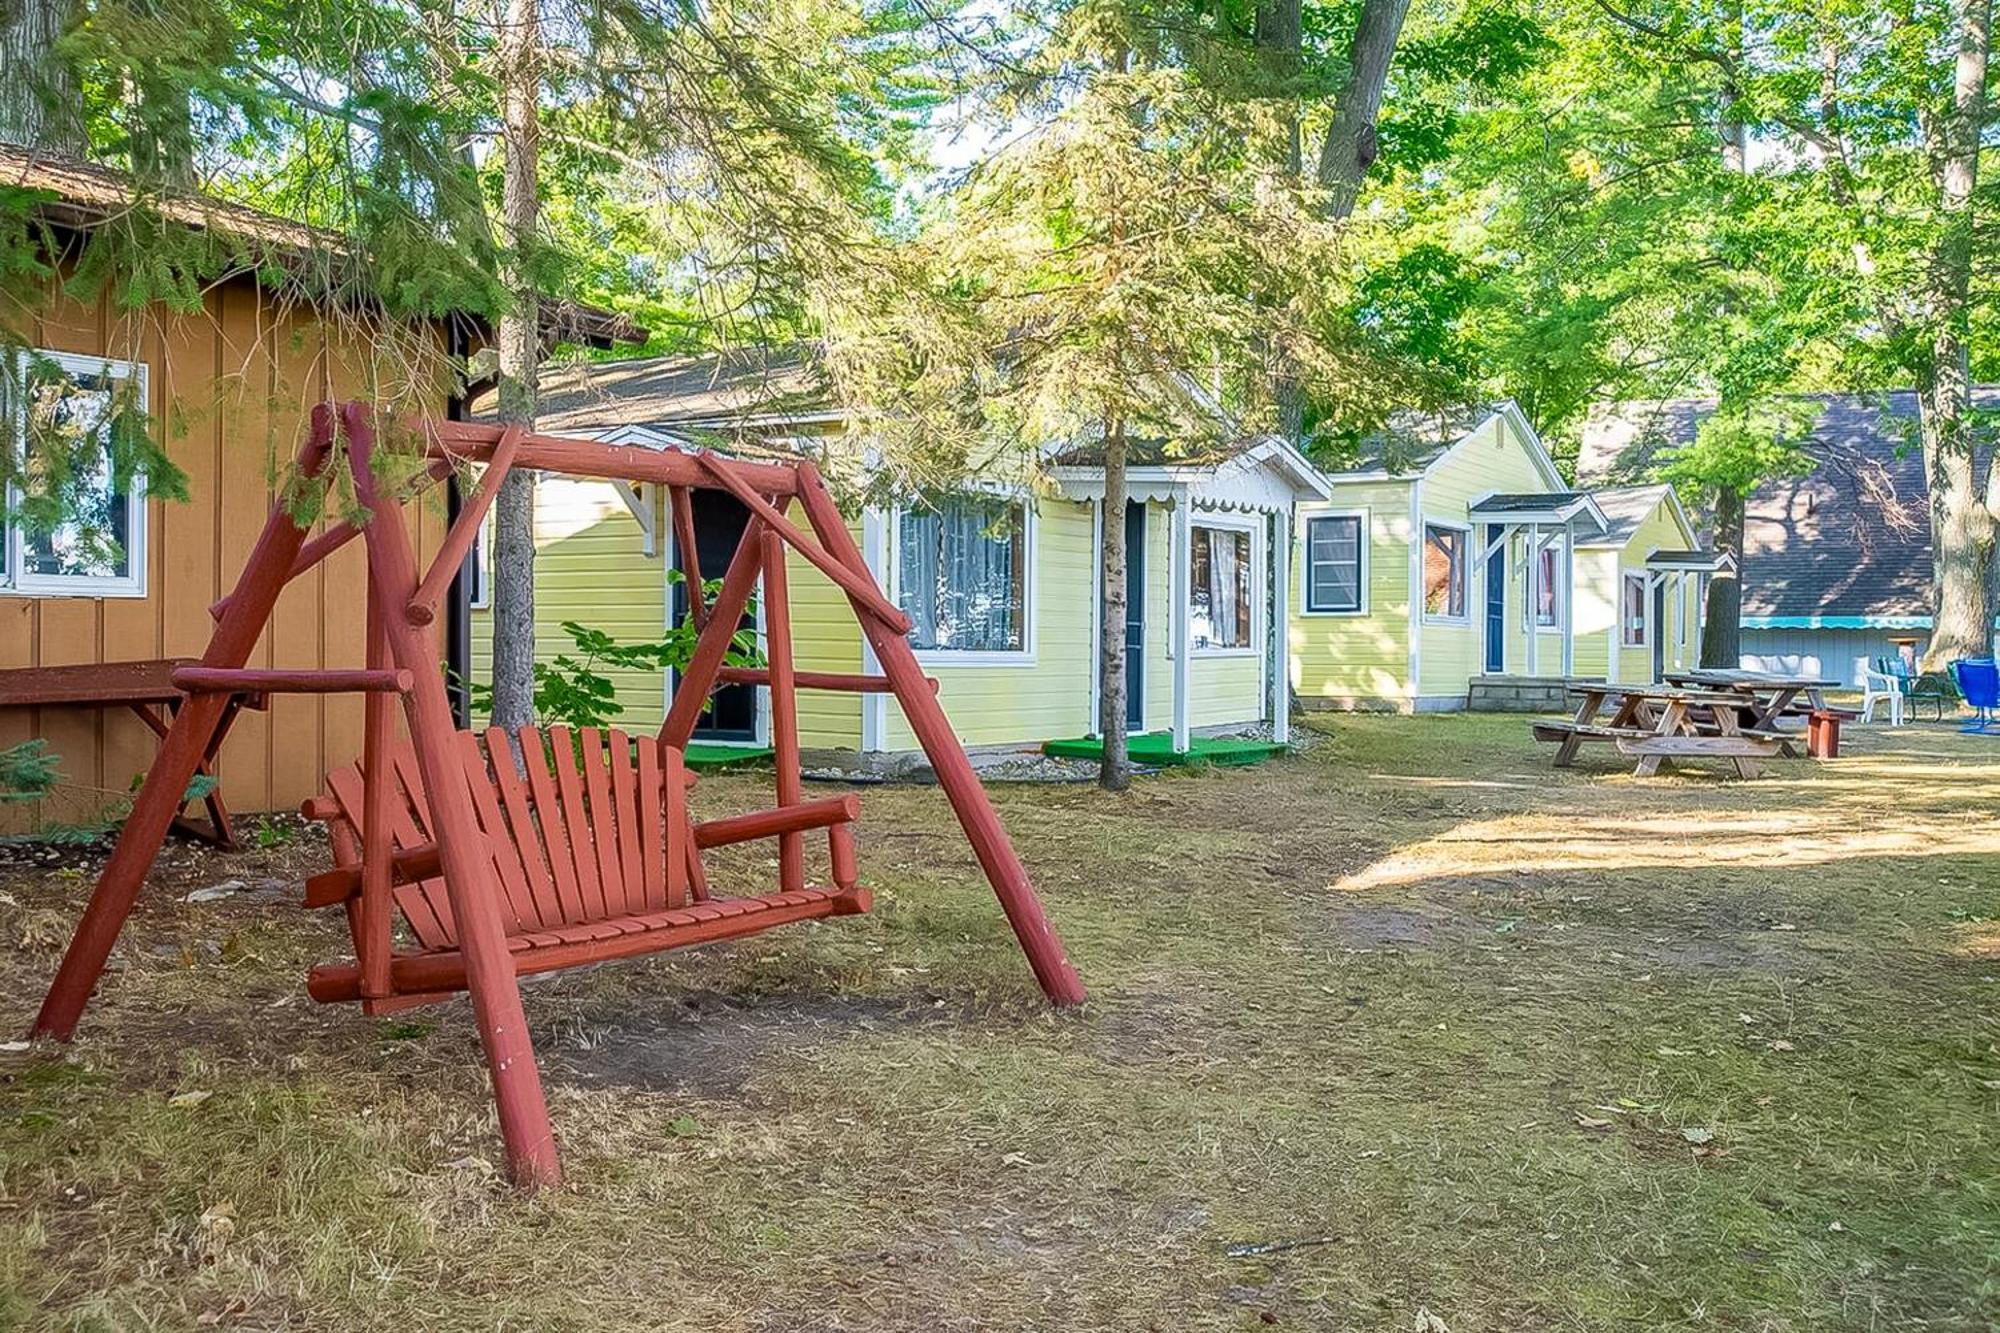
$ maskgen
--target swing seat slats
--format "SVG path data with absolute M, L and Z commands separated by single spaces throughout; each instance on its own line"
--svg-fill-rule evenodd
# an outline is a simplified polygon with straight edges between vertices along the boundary
M 471 797 L 505 935 L 518 976 L 746 935 L 784 923 L 867 911 L 870 895 L 854 881 L 851 825 L 859 811 L 854 796 L 807 802 L 694 825 L 685 800 L 691 781 L 679 750 L 619 732 L 555 727 L 515 732 L 520 763 L 501 729 L 457 732 L 454 749 Z M 430 807 L 412 746 L 401 741 L 387 751 L 390 894 L 417 948 L 390 955 L 388 995 L 365 995 L 361 986 L 371 942 L 359 932 L 366 775 L 360 761 L 328 774 L 326 795 L 305 805 L 306 815 L 327 822 L 336 868 L 308 884 L 309 905 L 346 904 L 355 927 L 356 962 L 323 965 L 309 973 L 308 992 L 321 1001 L 439 998 L 466 986 L 451 900 L 440 872 Z M 741 897 L 712 897 L 701 861 L 701 848 L 816 829 L 827 830 L 836 883 Z

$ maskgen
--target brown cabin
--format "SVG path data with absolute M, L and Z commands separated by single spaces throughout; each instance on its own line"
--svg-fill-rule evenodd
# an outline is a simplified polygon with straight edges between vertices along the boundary
M 239 270 L 210 282 L 199 312 L 117 310 L 109 298 L 81 305 L 52 280 L 35 307 L 0 311 L 18 335 L 80 377 L 136 377 L 170 455 L 188 478 L 185 502 L 124 496 L 120 558 L 63 562 L 0 526 L 0 669 L 199 656 L 213 627 L 207 607 L 230 590 L 272 504 L 275 461 L 290 458 L 313 402 L 362 395 L 368 345 L 348 322 L 334 321 Z M 350 696 L 288 696 L 240 716 L 218 758 L 222 795 L 236 812 L 292 809 L 318 790 L 325 772 L 354 759 L 361 749 L 361 700 Z M 137 717 L 121 709 L 8 706 L 0 687 L 0 748 L 41 736 L 61 759 L 64 787 L 48 801 L 0 810 L 0 831 L 87 820 L 126 793 L 154 754 L 157 741 Z M 250 666 L 363 666 L 365 574 L 361 543 L 354 543 L 287 588 Z M 131 189 L 116 171 L 0 144 L 0 184 L 45 191 L 39 213 L 59 253 L 51 256 L 58 273 L 67 273 L 90 242 L 92 227 L 131 203 Z M 264 243 L 323 244 L 304 227 L 219 200 L 191 197 L 155 207 L 173 224 L 255 234 Z M 430 331 L 443 355 L 423 374 L 436 388 L 414 393 L 414 409 L 457 418 L 464 390 L 452 368 L 488 340 L 478 320 L 451 317 Z M 619 316 L 553 301 L 543 311 L 544 339 L 607 344 L 644 337 Z M 455 588 L 440 624 L 439 656 L 465 676 L 470 639 L 463 592 Z M 455 495 L 406 508 L 421 555 L 435 550 Z

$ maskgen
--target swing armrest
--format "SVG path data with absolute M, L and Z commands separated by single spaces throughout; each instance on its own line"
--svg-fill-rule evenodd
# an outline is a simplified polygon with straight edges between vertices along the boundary
M 334 869 L 311 877 L 306 881 L 304 905 L 308 908 L 320 908 L 340 905 L 359 895 L 362 887 L 362 869 L 358 864 Z M 442 873 L 438 846 L 434 843 L 427 844 L 394 853 L 391 860 L 391 886 L 395 887 L 436 877 Z
M 790 833 L 847 824 L 858 819 L 860 811 L 859 797 L 850 794 L 711 820 L 695 825 L 693 830 L 696 847 L 706 849 Z

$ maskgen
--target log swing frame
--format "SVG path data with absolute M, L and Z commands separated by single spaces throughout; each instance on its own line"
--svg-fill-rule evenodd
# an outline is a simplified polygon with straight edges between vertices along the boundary
M 274 506 L 231 594 L 211 607 L 216 627 L 201 661 L 174 674 L 185 693 L 30 1032 L 70 1040 L 230 701 L 245 691 L 364 694 L 364 755 L 328 778 L 335 794 L 305 803 L 306 814 L 329 821 L 337 868 L 308 883 L 307 905 L 346 907 L 356 962 L 315 968 L 307 986 L 317 1000 L 355 1000 L 380 1013 L 469 991 L 492 1085 L 511 1178 L 528 1187 L 559 1182 L 561 1166 L 520 995 L 519 976 L 748 933 L 791 921 L 866 911 L 851 840 L 856 798 L 803 799 L 796 690 L 884 692 L 896 696 L 1046 996 L 1059 1006 L 1081 1003 L 1085 990 L 906 636 L 911 623 L 877 586 L 823 479 L 810 462 L 752 462 L 674 447 L 654 450 L 432 418 L 411 423 L 427 464 L 407 493 L 385 493 L 372 470 L 377 432 L 368 406 L 317 404 L 295 466 L 315 482 L 344 443 L 363 521 L 335 521 L 310 537 L 281 503 Z M 457 729 L 430 627 L 503 481 L 513 467 L 586 478 L 655 483 L 666 487 L 700 636 L 656 738 L 564 731 L 474 734 Z M 368 567 L 367 668 L 337 670 L 246 670 L 246 664 L 286 584 L 359 536 Z M 682 754 L 714 688 L 728 682 L 768 687 L 777 797 L 772 809 L 695 824 L 685 814 Z M 844 592 L 879 665 L 879 676 L 796 671 L 786 579 L 789 550 Z M 429 566 L 421 571 L 399 510 L 414 494 L 466 462 L 485 470 Z M 731 494 L 751 515 L 713 601 L 706 599 L 692 540 L 692 493 L 704 489 Z M 779 839 L 778 890 L 746 898 L 710 898 L 700 850 L 764 836 Z M 768 663 L 759 669 L 724 666 L 744 608 L 762 586 Z M 805 884 L 805 833 L 827 830 L 834 885 Z M 392 921 L 399 908 L 420 944 L 416 953 L 392 951 Z M 508 744 L 520 744 L 529 783 L 504 758 Z M 397 741 L 394 708 L 400 700 L 409 740 Z M 806 527 L 786 516 L 796 502 Z

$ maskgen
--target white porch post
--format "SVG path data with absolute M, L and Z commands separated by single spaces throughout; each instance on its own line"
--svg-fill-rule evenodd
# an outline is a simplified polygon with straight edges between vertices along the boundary
M 1089 712 L 1085 735 L 1096 737 L 1102 735 L 1101 719 L 1102 705 L 1103 601 L 1105 589 L 1102 582 L 1105 501 L 1101 496 L 1092 503 L 1091 585 L 1091 649 L 1087 673 L 1089 678 Z
M 1654 616 L 1655 609 L 1661 599 L 1656 596 L 1658 588 L 1663 584 L 1665 576 L 1662 572 L 1648 568 L 1646 572 L 1644 606 L 1644 620 L 1650 632 L 1646 636 L 1648 662 L 1646 669 L 1648 683 L 1658 683 L 1658 675 L 1653 666 L 1655 660 L 1664 660 L 1665 628 L 1663 616 Z
M 1526 617 L 1528 636 L 1528 676 L 1539 676 L 1539 605 L 1541 598 L 1541 530 L 1539 524 L 1531 523 L 1528 530 L 1527 553 L 1527 594 Z
M 1574 546 L 1573 527 L 1566 522 L 1562 530 L 1561 547 L 1562 558 L 1560 600 L 1561 606 L 1560 615 L 1562 631 L 1562 670 L 1565 680 L 1574 675 L 1573 578 Z
M 1175 753 L 1185 753 L 1189 747 L 1188 695 L 1190 654 L 1191 506 L 1188 491 L 1183 487 L 1174 494 L 1170 564 L 1170 615 L 1172 654 L 1172 745 Z
M 862 547 L 864 560 L 879 587 L 887 588 L 888 540 L 887 514 L 881 509 L 870 505 L 863 511 L 862 530 Z M 886 736 L 888 696 L 880 693 L 861 694 L 861 749 L 865 754 L 886 751 Z M 865 635 L 861 643 L 862 671 L 867 674 L 878 674 L 882 667 Z
M 1292 541 L 1289 508 L 1279 508 L 1274 517 L 1272 576 L 1275 580 L 1272 601 L 1272 665 L 1269 690 L 1272 721 L 1272 738 L 1275 743 L 1286 744 L 1289 740 L 1289 563 Z

